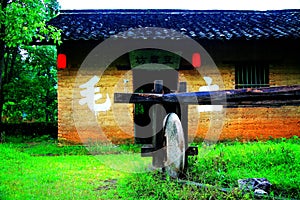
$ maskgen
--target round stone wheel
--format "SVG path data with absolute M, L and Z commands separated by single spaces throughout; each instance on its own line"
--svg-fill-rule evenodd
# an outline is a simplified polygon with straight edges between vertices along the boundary
M 165 118 L 163 122 L 164 134 L 166 141 L 165 145 L 166 151 L 166 159 L 164 164 L 166 172 L 168 175 L 174 178 L 178 178 L 183 171 L 185 166 L 184 167 L 185 161 L 185 152 L 186 146 L 185 148 L 184 134 L 181 122 L 177 114 L 173 113 L 169 113 Z

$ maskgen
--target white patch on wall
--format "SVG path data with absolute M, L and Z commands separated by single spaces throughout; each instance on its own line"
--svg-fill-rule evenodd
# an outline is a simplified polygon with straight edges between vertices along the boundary
M 98 112 L 104 112 L 110 110 L 111 106 L 111 101 L 108 94 L 106 94 L 106 100 L 104 103 L 100 104 L 96 104 L 96 101 L 102 98 L 103 97 L 102 94 L 98 93 L 100 92 L 100 88 L 95 86 L 100 79 L 98 76 L 94 76 L 87 82 L 79 86 L 81 88 L 86 89 L 80 92 L 80 93 L 83 98 L 79 100 L 79 104 L 82 105 L 87 104 L 89 109 L 96 114 Z
M 200 93 L 202 91 L 215 91 L 219 90 L 219 85 L 213 84 L 215 85 L 211 85 L 212 83 L 212 78 L 210 77 L 204 77 L 205 83 L 206 81 L 207 86 L 201 86 L 199 89 Z M 201 105 L 197 107 L 198 112 L 209 112 L 218 111 L 222 111 L 223 107 L 222 105 Z

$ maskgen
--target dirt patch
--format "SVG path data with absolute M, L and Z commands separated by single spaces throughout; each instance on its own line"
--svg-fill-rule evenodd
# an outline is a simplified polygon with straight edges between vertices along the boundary
M 105 190 L 116 189 L 116 187 L 117 179 L 106 179 L 108 180 L 101 181 L 101 185 L 95 189 L 96 191 L 101 190 Z

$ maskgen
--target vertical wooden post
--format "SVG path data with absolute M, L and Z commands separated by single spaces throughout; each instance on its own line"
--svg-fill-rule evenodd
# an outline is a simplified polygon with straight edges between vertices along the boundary
M 185 147 L 186 151 L 188 147 L 188 105 L 186 104 L 179 104 L 179 106 L 181 110 L 180 112 L 181 112 L 180 118 L 184 134 Z M 179 82 L 179 86 L 178 91 L 179 93 L 186 92 L 187 92 L 187 83 L 185 82 Z M 188 163 L 188 156 L 186 152 L 185 157 L 185 164 L 184 162 L 185 169 L 187 169 Z M 179 101 L 180 103 L 180 99 L 178 99 Z
M 160 168 L 164 167 L 164 162 L 165 154 L 163 150 L 162 151 L 164 141 L 164 137 L 162 129 L 162 126 L 164 117 L 163 115 L 164 111 L 162 106 L 155 106 L 154 104 L 151 115 L 152 115 L 152 132 L 153 130 L 152 136 L 153 134 L 152 142 L 155 152 L 154 151 L 153 156 L 152 165 L 156 168 Z M 163 93 L 163 80 L 155 80 L 154 83 L 154 93 L 160 94 Z

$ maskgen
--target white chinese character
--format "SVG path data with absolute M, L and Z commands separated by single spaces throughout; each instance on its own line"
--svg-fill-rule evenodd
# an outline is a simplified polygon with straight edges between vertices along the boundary
M 93 112 L 106 111 L 107 111 L 110 109 L 111 105 L 111 101 L 108 94 L 106 94 L 106 101 L 102 104 L 97 104 L 95 103 L 97 100 L 102 98 L 102 94 L 95 94 L 101 91 L 99 87 L 95 87 L 96 83 L 100 80 L 100 78 L 96 76 L 95 76 L 92 78 L 87 82 L 86 83 L 79 86 L 80 88 L 84 88 L 86 89 L 80 92 L 80 94 L 85 98 L 83 98 L 79 100 L 79 104 L 82 105 L 87 104 L 89 109 Z
M 198 112 L 207 112 L 218 111 L 222 111 L 223 107 L 222 105 L 201 105 L 197 107 Z M 215 84 L 213 85 L 211 85 L 212 81 L 212 78 L 210 77 L 204 77 L 205 83 L 206 81 L 207 86 L 201 86 L 199 89 L 199 91 L 215 91 L 219 90 L 219 86 Z

